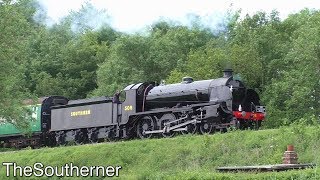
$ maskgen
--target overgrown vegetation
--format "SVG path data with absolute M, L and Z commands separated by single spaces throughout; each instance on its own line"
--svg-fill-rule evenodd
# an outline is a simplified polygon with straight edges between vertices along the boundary
M 282 156 L 288 144 L 293 144 L 298 155 L 300 163 L 320 163 L 320 130 L 319 126 L 306 126 L 302 124 L 296 124 L 285 128 L 254 131 L 235 131 L 223 134 L 218 133 L 213 135 L 183 136 L 168 139 L 134 140 L 122 142 L 104 143 L 99 144 L 38 149 L 36 150 L 24 150 L 13 152 L 7 152 L 1 153 L 0 162 L 17 162 L 18 165 L 31 165 L 37 162 L 52 166 L 62 166 L 67 163 L 71 162 L 75 165 L 80 166 L 96 166 L 121 165 L 120 179 L 231 179 L 318 179 L 320 175 L 320 168 L 295 171 L 256 173 L 220 173 L 214 169 L 220 166 L 262 165 L 282 163 Z M 4 167 L 0 166 L 0 177 L 5 177 Z
M 247 86 L 258 90 L 261 97 L 268 110 L 267 128 L 290 124 L 301 119 L 309 118 L 313 121 L 305 121 L 310 124 L 314 121 L 319 121 L 320 109 L 320 84 L 319 80 L 320 72 L 320 19 L 320 11 L 306 9 L 283 20 L 279 19 L 277 12 L 269 14 L 262 12 L 240 19 L 237 12 L 229 13 L 227 20 L 219 32 L 214 32 L 210 29 L 201 26 L 201 22 L 193 22 L 194 26 L 188 27 L 163 21 L 155 23 L 143 33 L 137 34 L 129 34 L 118 32 L 106 24 L 96 28 L 88 18 L 95 16 L 104 17 L 104 12 L 95 9 L 92 5 L 88 4 L 77 12 L 73 12 L 59 23 L 48 27 L 44 24 L 46 16 L 44 12 L 35 0 L 0 1 L 0 60 L 1 64 L 0 93 L 0 114 L 7 119 L 16 119 L 22 123 L 17 106 L 21 100 L 33 96 L 38 97 L 52 95 L 63 95 L 71 99 L 82 98 L 93 96 L 111 96 L 115 91 L 124 88 L 127 84 L 148 81 L 155 81 L 160 82 L 163 78 L 168 83 L 179 82 L 184 75 L 192 76 L 195 80 L 220 77 L 223 69 L 227 67 L 232 67 L 239 78 L 245 81 Z

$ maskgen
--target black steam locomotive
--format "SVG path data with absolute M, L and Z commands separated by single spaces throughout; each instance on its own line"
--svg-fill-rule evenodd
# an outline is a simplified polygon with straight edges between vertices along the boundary
M 148 82 L 128 85 L 121 93 L 125 96 L 124 100 L 118 102 L 118 97 L 101 97 L 92 99 L 70 100 L 61 96 L 52 96 L 47 98 L 42 102 L 41 109 L 41 144 L 48 145 L 59 145 L 71 142 L 81 143 L 92 142 L 96 142 L 107 139 L 124 139 L 137 137 L 142 138 L 149 138 L 156 135 L 161 135 L 165 137 L 169 137 L 179 132 L 184 134 L 191 133 L 211 133 L 217 130 L 225 131 L 230 126 L 235 126 L 241 128 L 245 128 L 254 126 L 259 127 L 265 116 L 265 111 L 264 107 L 260 105 L 258 93 L 251 89 L 247 89 L 241 81 L 233 79 L 232 73 L 232 69 L 226 69 L 222 78 L 208 80 L 196 81 L 189 77 L 184 78 L 181 83 L 164 85 L 157 85 L 153 82 L 149 83 Z

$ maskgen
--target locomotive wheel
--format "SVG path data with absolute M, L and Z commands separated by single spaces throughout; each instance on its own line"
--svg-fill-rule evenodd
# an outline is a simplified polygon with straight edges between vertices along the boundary
M 65 137 L 65 133 L 63 132 L 57 132 L 56 135 L 56 143 L 58 146 L 61 145 L 65 145 L 66 144 Z
M 3 145 L 4 148 L 10 148 L 11 146 L 9 142 L 5 142 Z
M 199 130 L 201 134 L 208 134 L 213 132 L 213 128 L 214 129 L 212 124 L 207 122 L 202 122 L 199 126 Z
M 76 131 L 75 138 L 74 140 L 75 144 L 80 145 L 80 144 L 84 144 L 84 143 L 88 142 L 88 138 L 87 131 L 83 132 L 85 131 L 79 129 L 79 130 Z
M 79 132 L 77 132 L 76 136 L 75 134 L 75 139 L 74 140 L 75 144 L 80 145 L 78 144 L 82 144 L 82 139 L 83 141 L 82 136 L 83 136 L 81 131 Z
M 185 131 L 181 131 L 182 134 L 195 134 L 197 132 L 198 128 L 198 126 L 194 124 L 190 124 L 186 126 L 187 130 Z
M 255 130 L 259 130 L 259 129 L 261 126 L 261 121 L 253 121 L 251 125 L 251 129 Z
M 165 114 L 160 118 L 161 126 L 160 125 L 161 129 L 162 131 L 165 127 L 165 125 L 164 124 L 168 122 L 170 122 L 176 120 L 176 116 L 175 115 L 170 113 L 171 114 Z M 174 131 L 170 131 L 172 132 L 162 133 L 162 136 L 168 138 L 168 137 L 172 137 L 176 134 L 175 133 Z M 170 126 L 176 125 L 176 123 L 174 123 Z
M 107 131 L 107 138 L 106 136 L 104 140 L 107 142 L 113 141 L 116 140 L 116 130 L 114 128 L 110 127 Z
M 88 139 L 90 143 L 97 143 L 98 141 L 98 134 L 97 130 L 93 129 L 88 129 L 88 133 L 87 136 L 88 134 Z
M 240 121 L 239 119 L 239 128 L 240 130 L 244 130 L 248 128 L 249 127 L 248 122 L 244 121 L 246 120 L 241 119 Z
M 138 121 L 137 126 L 137 136 L 142 139 L 149 138 L 150 138 L 154 135 L 152 134 L 146 134 L 143 132 L 147 131 L 151 131 L 155 129 L 154 126 L 155 128 L 154 124 L 154 120 L 150 116 L 146 116 L 144 117 Z

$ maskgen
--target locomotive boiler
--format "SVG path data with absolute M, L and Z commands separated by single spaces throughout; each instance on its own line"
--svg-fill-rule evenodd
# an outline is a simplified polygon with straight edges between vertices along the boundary
M 183 78 L 181 83 L 165 85 L 156 86 L 151 89 L 146 96 L 145 104 L 147 110 L 159 108 L 185 106 L 189 104 L 195 104 L 199 103 L 210 102 L 224 101 L 228 104 L 228 109 L 231 110 L 232 103 L 235 106 L 243 102 L 246 94 L 246 90 L 244 85 L 241 81 L 233 79 L 232 73 L 232 69 L 226 69 L 222 78 L 208 80 L 194 81 L 191 77 L 187 77 Z

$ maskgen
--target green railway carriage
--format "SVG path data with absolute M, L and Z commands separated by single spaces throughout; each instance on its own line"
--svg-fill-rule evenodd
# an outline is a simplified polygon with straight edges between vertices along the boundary
M 42 105 L 39 104 L 35 105 L 29 105 L 32 111 L 32 120 L 30 117 L 29 123 L 30 121 L 29 128 L 29 129 L 23 131 L 17 128 L 14 124 L 7 122 L 4 120 L 0 120 L 0 144 L 4 145 L 4 146 L 9 143 L 11 144 L 24 146 L 26 137 L 24 137 L 26 132 L 29 133 L 36 134 L 40 134 L 41 132 L 41 106 Z M 30 141 L 35 141 L 31 139 L 30 139 Z

